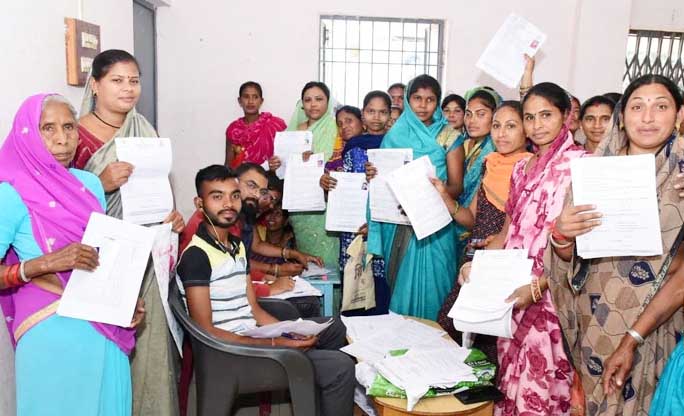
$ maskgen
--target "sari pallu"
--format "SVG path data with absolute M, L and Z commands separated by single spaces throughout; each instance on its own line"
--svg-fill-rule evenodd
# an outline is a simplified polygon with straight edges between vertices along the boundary
M 376 222 L 369 219 L 368 252 L 384 258 L 385 264 L 385 275 L 391 291 L 390 310 L 397 313 L 435 320 L 441 305 L 451 289 L 456 274 L 454 224 L 453 222 L 435 233 L 419 241 L 410 226 Z M 447 178 L 446 152 L 435 140 L 446 123 L 440 108 L 436 109 L 431 126 L 425 126 L 411 109 L 406 96 L 403 101 L 405 110 L 382 141 L 381 148 L 412 148 L 414 159 L 427 155 L 436 169 L 436 176 L 443 181 Z
M 325 229 L 325 211 L 321 212 L 291 213 L 290 220 L 295 232 L 299 250 L 321 257 L 325 263 L 327 267 L 337 268 L 339 257 L 339 239 L 335 233 L 328 233 Z M 324 160 L 329 161 L 333 155 L 335 141 L 338 136 L 338 130 L 335 118 L 332 113 L 334 106 L 334 101 L 331 97 L 326 113 L 308 128 L 313 134 L 313 142 L 312 149 L 313 153 L 324 153 Z M 307 119 L 300 100 L 297 104 L 293 115 L 287 129 L 289 131 L 297 131 L 300 124 L 304 123 Z
M 660 256 L 642 257 L 619 257 L 584 260 L 574 255 L 570 262 L 563 262 L 549 246 L 546 255 L 547 272 L 550 279 L 550 291 L 558 308 L 558 316 L 576 368 L 580 374 L 586 397 L 588 414 L 613 415 L 648 415 L 656 384 L 662 375 L 668 358 L 676 346 L 677 334 L 684 329 L 684 319 L 681 309 L 646 338 L 645 343 L 637 348 L 633 367 L 622 391 L 615 395 L 604 396 L 601 381 L 605 361 L 617 347 L 626 330 L 635 323 L 645 304 L 669 276 L 662 267 L 667 254 L 672 248 L 683 222 L 684 203 L 674 188 L 680 161 L 684 159 L 684 137 L 672 138 L 656 156 L 656 182 L 660 216 L 661 236 L 664 254 Z M 616 130 L 598 146 L 595 156 L 616 156 L 628 144 L 624 133 Z M 567 197 L 571 201 L 571 193 Z
M 140 295 L 145 300 L 145 323 L 136 331 L 137 347 L 132 355 L 131 368 L 133 383 L 133 415 L 178 415 L 178 407 L 177 388 L 178 354 L 170 333 L 163 307 L 152 260 L 150 257 L 143 279 Z M 117 131 L 112 139 L 102 145 L 90 158 L 85 165 L 85 170 L 99 176 L 110 163 L 117 161 L 115 137 L 159 137 L 151 124 L 133 108 L 127 115 L 121 128 Z M 121 219 L 123 215 L 120 192 L 116 190 L 106 194 L 107 206 L 107 215 Z M 81 117 L 92 111 L 95 106 L 95 99 L 87 81 L 81 111 Z
M 560 325 L 549 291 L 545 291 L 541 300 L 524 309 L 514 309 L 512 323 L 513 339 L 499 338 L 497 344 L 499 363 L 499 388 L 506 398 L 495 406 L 495 415 L 565 415 L 570 413 L 571 387 L 574 373 L 563 347 Z M 540 277 L 543 272 L 543 256 L 547 245 L 551 222 L 559 215 L 562 210 L 565 192 L 570 183 L 570 161 L 585 154 L 584 150 L 575 145 L 565 125 L 547 153 L 537 160 L 536 164 L 525 173 L 527 161 L 522 159 L 514 167 L 506 210 L 511 219 L 504 247 L 506 249 L 525 249 L 533 263 L 533 275 Z

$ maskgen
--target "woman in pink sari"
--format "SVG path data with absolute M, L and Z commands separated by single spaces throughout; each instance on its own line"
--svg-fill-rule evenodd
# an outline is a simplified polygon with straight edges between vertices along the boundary
M 570 98 L 563 89 L 552 83 L 540 83 L 531 88 L 523 100 L 524 130 L 534 145 L 535 152 L 531 159 L 518 161 L 513 170 L 509 199 L 506 205 L 506 219 L 502 231 L 488 242 L 487 249 L 525 249 L 533 262 L 533 274 L 531 284 L 517 288 L 507 301 L 516 301 L 512 323 L 513 339 L 499 338 L 497 343 L 499 365 L 498 386 L 506 398 L 496 404 L 495 415 L 566 415 L 571 413 L 571 387 L 573 383 L 574 372 L 563 348 L 562 336 L 556 311 L 547 290 L 547 280 L 544 274 L 543 257 L 554 221 L 562 209 L 566 190 L 570 183 L 570 161 L 585 154 L 584 150 L 576 145 L 565 121 L 571 108 Z M 461 268 L 460 283 L 466 282 L 470 271 L 470 262 Z
M 259 112 L 264 100 L 261 86 L 257 82 L 249 81 L 241 85 L 239 92 L 238 102 L 244 113 L 244 117 L 238 118 L 229 125 L 226 131 L 226 154 L 225 165 L 233 169 L 246 162 L 260 164 L 267 160 L 273 155 L 275 133 L 285 130 L 286 126 L 284 121 L 268 112 Z

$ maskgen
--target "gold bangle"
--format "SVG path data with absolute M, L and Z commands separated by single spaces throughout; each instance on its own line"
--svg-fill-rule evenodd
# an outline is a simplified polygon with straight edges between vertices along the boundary
M 275 273 L 274 275 L 277 279 L 279 272 L 279 264 L 276 264 L 275 267 Z
M 534 284 L 535 280 L 534 278 L 530 284 L 531 296 L 532 294 L 533 303 L 537 303 L 537 301 L 534 288 L 535 282 Z
M 459 205 L 458 201 L 454 200 L 454 207 L 451 213 L 450 213 L 452 218 L 455 218 L 460 207 L 460 203 Z

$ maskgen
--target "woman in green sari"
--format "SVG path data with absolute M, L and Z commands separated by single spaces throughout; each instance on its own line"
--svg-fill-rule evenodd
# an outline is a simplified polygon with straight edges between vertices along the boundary
M 369 221 L 368 242 L 368 251 L 385 259 L 387 280 L 392 292 L 390 304 L 390 310 L 397 313 L 435 320 L 442 302 L 450 291 L 456 274 L 455 243 L 455 222 L 451 223 L 437 232 L 421 240 L 417 239 L 411 226 Z M 435 167 L 437 178 L 443 181 L 447 179 L 446 150 L 435 140 L 447 123 L 439 106 L 441 88 L 437 80 L 427 75 L 421 75 L 412 80 L 408 87 L 404 100 L 404 111 L 384 138 L 380 148 L 412 148 L 414 159 L 427 155 Z
M 338 134 L 333 102 L 330 98 L 329 88 L 322 82 L 310 81 L 302 89 L 301 98 L 296 105 L 295 111 L 288 125 L 287 131 L 303 131 L 310 130 L 313 134 L 312 153 L 323 153 L 326 161 L 332 157 L 334 144 Z M 339 244 L 338 235 L 325 231 L 325 212 L 318 212 L 291 213 L 290 220 L 295 232 L 299 249 L 305 252 L 314 254 L 322 258 L 327 268 L 338 268 Z M 276 170 L 280 165 L 280 160 L 274 156 L 269 161 L 269 170 Z M 302 156 L 308 158 L 308 152 Z

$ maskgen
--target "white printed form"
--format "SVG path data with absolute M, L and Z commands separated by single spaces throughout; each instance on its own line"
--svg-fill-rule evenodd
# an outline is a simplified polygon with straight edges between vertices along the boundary
M 74 270 L 66 286 L 57 311 L 58 315 L 125 327 L 129 326 L 133 317 L 142 281 L 156 234 L 156 230 L 130 223 L 98 213 L 92 213 L 82 240 L 83 244 L 96 248 L 99 254 L 99 265 L 94 271 Z
M 166 138 L 116 138 L 117 160 L 130 163 L 134 166 L 133 172 L 126 183 L 120 187 L 123 213 L 123 220 L 142 225 L 162 222 L 170 213 L 174 207 L 173 195 L 169 179 L 172 163 L 172 151 L 170 139 Z
M 596 206 L 596 210 L 602 214 L 600 225 L 588 233 L 576 238 L 578 255 L 586 259 L 623 256 L 650 256 L 663 254 L 655 175 L 655 157 L 651 154 L 629 156 L 597 157 L 576 158 L 571 161 L 573 200 L 575 205 L 591 204 Z
M 377 175 L 370 181 L 369 188 L 369 203 L 372 221 L 410 225 L 410 220 L 402 211 L 399 207 L 399 202 L 386 181 L 389 174 L 413 160 L 413 152 L 411 148 L 406 149 L 369 149 L 367 152 L 368 160 L 377 170 Z

